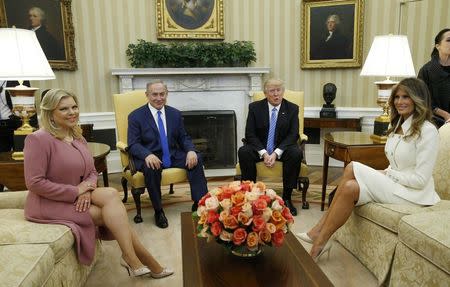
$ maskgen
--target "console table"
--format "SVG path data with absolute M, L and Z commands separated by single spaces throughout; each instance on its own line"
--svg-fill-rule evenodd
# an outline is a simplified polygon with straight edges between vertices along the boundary
M 0 152 L 0 187 L 5 186 L 11 191 L 18 191 L 27 189 L 25 184 L 23 160 L 14 160 L 11 156 L 12 152 Z M 93 155 L 95 167 L 98 173 L 102 173 L 104 184 L 104 186 L 108 186 L 108 175 L 107 171 L 106 156 L 110 153 L 110 148 L 107 144 L 99 143 L 88 142 L 88 147 Z

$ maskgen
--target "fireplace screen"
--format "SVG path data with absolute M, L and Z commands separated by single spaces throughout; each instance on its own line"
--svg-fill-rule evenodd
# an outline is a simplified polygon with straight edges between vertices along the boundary
M 204 110 L 200 111 L 182 111 L 182 115 L 184 120 L 184 124 L 187 132 L 191 137 L 197 149 L 202 155 L 206 169 L 235 168 L 237 153 L 236 142 L 236 117 L 234 111 L 230 110 L 223 110 L 217 111 Z

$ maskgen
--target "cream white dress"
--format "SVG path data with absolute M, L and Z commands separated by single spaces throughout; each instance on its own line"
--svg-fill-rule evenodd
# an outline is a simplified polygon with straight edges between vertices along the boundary
M 413 116 L 411 116 L 401 125 L 404 135 L 390 133 L 385 146 L 385 154 L 390 163 L 389 167 L 385 170 L 385 174 L 379 171 L 358 162 L 353 162 L 353 168 L 355 177 L 360 187 L 360 194 L 359 199 L 356 205 L 361 205 L 370 202 L 425 205 L 433 205 L 440 201 L 440 199 L 435 190 L 432 174 L 437 157 L 439 141 L 438 132 L 435 126 L 431 123 L 427 121 L 421 126 L 421 136 L 410 138 L 405 140 L 405 136 L 409 134 Z M 399 120 L 397 127 L 401 124 Z

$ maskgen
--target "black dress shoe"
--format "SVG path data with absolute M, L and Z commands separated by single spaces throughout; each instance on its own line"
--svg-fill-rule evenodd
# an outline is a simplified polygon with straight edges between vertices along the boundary
M 294 206 L 291 200 L 289 199 L 284 199 L 285 204 L 287 208 L 289 208 L 290 211 L 293 216 L 296 216 L 297 214 L 297 210 Z
M 193 205 L 192 203 L 192 209 L 191 207 L 192 212 L 197 211 L 198 207 L 198 202 L 194 201 Z
M 167 228 L 168 226 L 168 221 L 165 215 L 163 210 L 162 209 L 159 211 L 155 211 L 155 224 L 160 228 Z

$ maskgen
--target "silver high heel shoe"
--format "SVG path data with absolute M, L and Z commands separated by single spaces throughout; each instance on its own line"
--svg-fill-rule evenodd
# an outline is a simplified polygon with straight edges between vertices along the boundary
M 306 243 L 311 243 L 312 245 L 313 241 L 309 236 L 306 231 L 301 233 L 296 233 L 296 236 L 303 241 L 308 242 Z
M 172 275 L 174 272 L 174 270 L 170 268 L 166 267 L 164 267 L 162 271 L 159 273 L 155 273 L 151 271 L 150 272 L 150 276 L 153 278 L 158 279 L 166 277 Z
M 121 257 L 121 261 L 120 264 L 128 271 L 128 275 L 132 277 L 137 277 L 152 273 L 151 272 L 151 271 L 147 266 L 143 266 L 137 269 L 133 270 L 129 264 L 127 264 Z
M 330 241 L 329 240 L 321 250 L 317 256 L 313 258 L 313 260 L 316 264 L 317 263 L 321 256 L 325 253 L 327 253 L 327 259 L 329 259 L 330 253 L 330 252 L 332 245 Z

